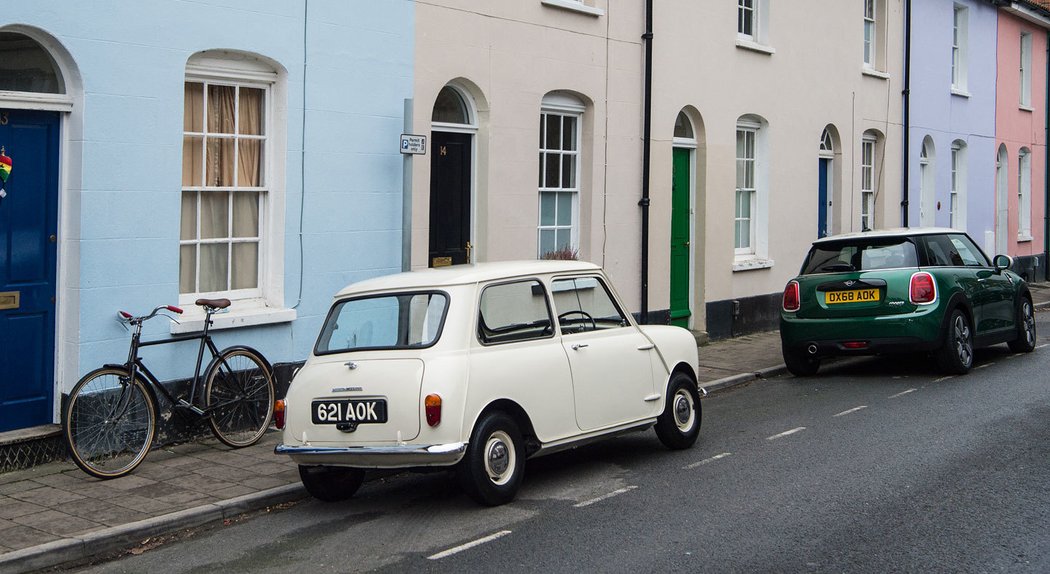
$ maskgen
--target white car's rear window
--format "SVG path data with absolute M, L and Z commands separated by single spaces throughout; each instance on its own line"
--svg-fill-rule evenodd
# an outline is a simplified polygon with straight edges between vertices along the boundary
M 338 301 L 333 307 L 323 327 L 315 348 L 316 355 L 366 349 L 388 349 L 428 347 L 439 339 L 448 304 L 448 296 L 441 292 L 416 292 L 356 298 Z

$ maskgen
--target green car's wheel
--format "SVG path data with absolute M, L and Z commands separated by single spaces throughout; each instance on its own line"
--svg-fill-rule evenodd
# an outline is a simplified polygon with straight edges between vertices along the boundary
M 973 335 L 969 319 L 961 309 L 955 308 L 951 313 L 943 344 L 937 353 L 941 368 L 949 374 L 966 374 L 973 365 Z
M 818 372 L 820 365 L 820 359 L 808 356 L 803 352 L 790 350 L 786 348 L 782 348 L 782 354 L 787 368 L 789 372 L 796 376 L 810 376 L 814 375 Z
M 1037 338 L 1036 327 L 1032 302 L 1026 297 L 1022 297 L 1018 305 L 1016 323 L 1017 323 L 1018 337 L 1008 343 L 1010 349 L 1015 352 L 1030 352 L 1034 350 Z

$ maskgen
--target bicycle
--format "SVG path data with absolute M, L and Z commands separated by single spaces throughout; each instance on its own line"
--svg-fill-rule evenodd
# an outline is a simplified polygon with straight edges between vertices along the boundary
M 171 403 L 175 412 L 180 412 L 198 420 L 207 420 L 215 437 L 229 447 L 240 448 L 255 444 L 268 429 L 274 411 L 275 391 L 270 364 L 258 351 L 246 346 L 233 346 L 219 351 L 208 334 L 213 315 L 230 306 L 229 299 L 197 299 L 196 304 L 204 308 L 207 315 L 202 332 L 149 341 L 141 341 L 143 323 L 159 315 L 176 320 L 162 311 L 181 314 L 183 309 L 170 305 L 159 306 L 146 316 L 136 317 L 124 311 L 118 311 L 118 319 L 133 332 L 127 361 L 122 364 L 108 364 L 85 375 L 73 388 L 69 396 L 63 418 L 64 435 L 74 462 L 86 473 L 101 479 L 111 479 L 129 474 L 143 461 L 151 447 L 156 432 L 157 416 L 157 390 Z M 188 398 L 176 398 L 145 365 L 138 352 L 141 347 L 169 344 L 200 339 L 196 366 Z M 210 351 L 212 358 L 204 372 L 203 404 L 198 406 L 198 391 L 205 348 Z

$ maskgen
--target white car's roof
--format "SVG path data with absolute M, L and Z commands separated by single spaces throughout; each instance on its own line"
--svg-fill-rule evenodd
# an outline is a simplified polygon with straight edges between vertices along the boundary
M 532 260 L 483 263 L 419 270 L 383 276 L 365 280 L 348 285 L 337 293 L 337 297 L 353 293 L 399 289 L 412 289 L 469 284 L 506 278 L 536 275 L 600 270 L 599 266 L 589 262 L 575 261 Z
M 816 240 L 812 243 L 819 243 L 845 240 L 861 238 L 899 237 L 932 234 L 957 233 L 965 233 L 956 229 L 949 228 L 927 227 L 921 227 L 919 228 L 895 228 L 858 232 L 854 232 L 828 236 Z

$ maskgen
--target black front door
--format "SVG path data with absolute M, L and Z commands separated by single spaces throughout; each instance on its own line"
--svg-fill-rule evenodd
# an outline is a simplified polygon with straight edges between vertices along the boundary
M 471 262 L 470 244 L 471 188 L 471 134 L 440 132 L 432 132 L 432 150 L 430 191 L 429 244 L 429 267 L 437 267 Z

